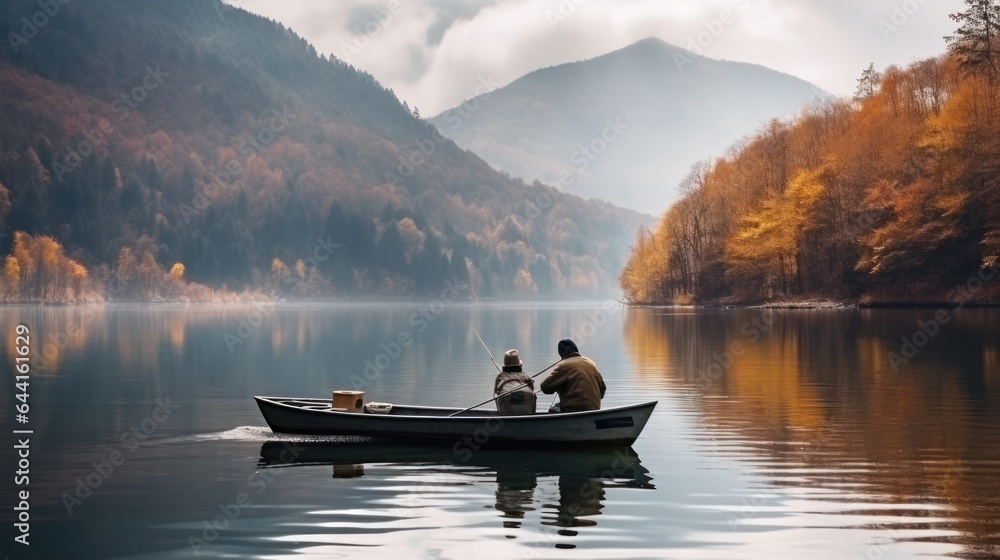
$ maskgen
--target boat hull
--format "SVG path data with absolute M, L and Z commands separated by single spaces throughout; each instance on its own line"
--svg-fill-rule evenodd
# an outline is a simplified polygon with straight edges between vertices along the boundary
M 419 441 L 472 448 L 506 446 L 572 446 L 591 445 L 628 446 L 637 439 L 656 405 L 655 401 L 629 406 L 594 411 L 518 416 L 499 416 L 493 411 L 465 411 L 453 417 L 460 409 L 395 405 L 389 414 L 352 413 L 329 409 L 329 402 L 321 399 L 306 399 L 254 396 L 266 422 L 273 431 L 283 433 L 318 435 L 363 436 L 378 439 Z

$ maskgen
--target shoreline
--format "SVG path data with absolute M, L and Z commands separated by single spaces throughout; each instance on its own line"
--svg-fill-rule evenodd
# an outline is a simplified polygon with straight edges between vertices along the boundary
M 1000 308 L 1000 301 L 984 301 L 952 302 L 941 300 L 927 300 L 909 301 L 889 300 L 867 301 L 854 299 L 832 300 L 827 299 L 759 301 L 714 300 L 694 303 L 654 303 L 630 304 L 616 299 L 616 304 L 624 308 L 701 309 L 707 310 L 726 309 L 830 310 L 859 309 L 956 309 L 967 308 L 990 309 Z M 377 304 L 408 303 L 426 301 L 426 297 L 409 296 L 389 296 L 385 297 L 359 297 L 308 299 L 285 299 L 249 298 L 244 300 L 229 298 L 206 300 L 113 300 L 72 302 L 50 301 L 0 301 L 0 308 L 22 306 L 49 307 L 53 308 L 66 307 L 121 305 L 176 306 L 233 306 L 287 304 Z M 525 299 L 512 299 L 508 300 L 488 298 L 460 300 L 465 303 L 502 304 L 573 304 L 591 300 Z
M 717 300 L 687 304 L 666 303 L 660 304 L 625 304 L 631 308 L 671 308 L 712 310 L 717 309 L 768 309 L 791 310 L 833 310 L 856 309 L 961 309 L 966 308 L 989 309 L 1000 308 L 1000 301 L 982 301 L 960 302 L 936 301 L 931 300 L 921 301 L 895 301 L 891 300 L 879 301 L 844 300 L 783 300 L 768 302 L 753 302 L 721 301 Z
M 429 295 L 412 295 L 410 296 L 358 296 L 352 297 L 295 299 L 281 298 L 253 298 L 242 300 L 226 298 L 203 300 L 170 300 L 166 299 L 150 300 L 108 300 L 67 302 L 63 301 L 0 301 L 0 308 L 26 306 L 60 308 L 58 307 L 73 307 L 123 305 L 140 305 L 157 306 L 161 305 L 208 306 L 232 306 L 290 304 L 370 304 L 377 305 L 388 304 L 427 303 L 443 299 L 439 296 Z M 456 298 L 449 303 L 496 305 L 512 304 L 521 305 L 536 304 L 540 306 L 586 304 L 605 305 L 613 300 L 616 307 L 628 307 L 617 298 L 563 299 L 501 299 L 491 298 Z

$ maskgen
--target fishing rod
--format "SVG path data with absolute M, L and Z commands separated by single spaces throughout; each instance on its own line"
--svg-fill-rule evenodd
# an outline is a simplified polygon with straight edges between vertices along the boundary
M 506 396 L 519 390 L 532 385 L 532 383 L 525 383 L 515 388 L 495 396 L 492 398 L 467 408 L 458 411 L 447 416 L 450 417 L 455 416 L 459 414 L 473 409 L 486 404 L 504 396 Z M 529 377 L 534 378 L 544 373 L 561 362 L 563 360 L 560 359 L 550 365 L 537 373 Z
M 473 332 L 474 332 L 488 354 L 495 367 L 497 368 L 498 372 L 502 372 L 501 367 L 497 363 L 487 346 L 475 328 L 472 328 Z

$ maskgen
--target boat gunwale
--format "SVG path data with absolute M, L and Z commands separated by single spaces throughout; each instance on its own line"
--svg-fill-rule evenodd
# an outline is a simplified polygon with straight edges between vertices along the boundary
M 399 404 L 395 406 L 432 411 L 440 411 L 442 415 L 377 414 L 364 412 L 352 412 L 328 409 L 316 409 L 293 405 L 277 400 L 312 401 L 330 403 L 327 399 L 317 398 L 255 396 L 253 398 L 259 402 L 264 401 L 269 404 L 305 413 L 315 413 L 354 417 L 359 416 L 372 419 L 417 419 L 422 421 L 435 420 L 457 421 L 462 420 L 475 420 L 479 421 L 497 418 L 501 419 L 505 422 L 512 420 L 523 421 L 541 421 L 549 419 L 553 420 L 591 416 L 607 413 L 630 411 L 649 407 L 653 408 L 658 404 L 658 400 L 649 401 L 635 404 L 595 410 L 552 413 L 538 413 L 531 415 L 517 415 L 507 416 L 485 413 L 481 415 L 457 416 L 447 416 L 446 413 L 467 412 L 463 409 Z

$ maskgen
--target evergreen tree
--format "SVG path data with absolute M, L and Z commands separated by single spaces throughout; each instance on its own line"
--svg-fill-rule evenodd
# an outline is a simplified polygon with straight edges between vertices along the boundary
M 995 0 L 965 0 L 968 10 L 950 15 L 950 19 L 961 25 L 954 34 L 945 38 L 948 43 L 949 51 L 958 58 L 963 68 L 971 72 L 985 71 L 991 83 L 996 70 L 997 47 L 993 44 L 1000 30 L 1000 4 Z
M 378 266 L 391 274 L 396 273 L 406 274 L 407 268 L 405 246 L 398 229 L 394 223 L 385 228 L 385 230 L 377 245 L 378 251 Z
M 858 82 L 854 98 L 857 101 L 862 102 L 870 98 L 877 93 L 882 77 L 881 73 L 874 69 L 874 65 L 872 62 L 868 68 L 864 70 L 861 76 L 857 81 Z

